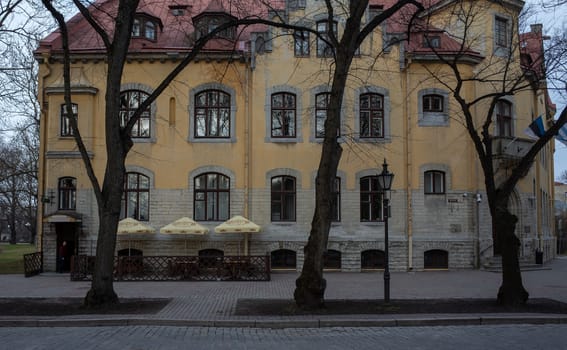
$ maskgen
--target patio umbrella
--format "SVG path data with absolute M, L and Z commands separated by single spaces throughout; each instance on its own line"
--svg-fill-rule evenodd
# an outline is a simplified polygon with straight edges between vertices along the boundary
M 221 224 L 215 227 L 215 233 L 244 233 L 244 247 L 245 255 L 248 255 L 248 233 L 256 233 L 260 232 L 260 226 L 245 218 L 241 216 L 235 216 Z
M 204 235 L 208 233 L 208 228 L 204 227 L 193 220 L 187 217 L 183 217 L 165 226 L 160 229 L 160 233 L 164 234 L 185 235 L 185 253 L 187 256 L 187 235 Z
M 126 218 L 119 221 L 117 232 L 117 234 L 121 235 L 142 234 L 151 234 L 155 233 L 155 229 L 150 226 L 144 224 L 132 218 Z M 128 255 L 130 255 L 131 247 L 131 241 L 132 240 L 128 239 Z

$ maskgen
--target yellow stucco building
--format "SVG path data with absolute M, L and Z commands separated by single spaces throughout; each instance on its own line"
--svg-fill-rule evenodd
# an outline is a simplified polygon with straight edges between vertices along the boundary
M 119 237 L 117 253 L 130 248 L 146 255 L 244 255 L 243 235 L 214 233 L 214 227 L 234 215 L 243 215 L 262 227 L 260 233 L 250 235 L 249 254 L 256 255 L 270 254 L 273 268 L 300 269 L 313 213 L 316 171 L 318 166 L 333 61 L 327 44 L 312 33 L 256 26 L 242 30 L 227 30 L 207 45 L 196 61 L 190 64 L 143 114 L 133 131 L 135 145 L 128 156 L 122 216 L 134 218 L 158 229 L 185 215 L 211 230 L 208 235 L 190 237 L 144 234 Z M 463 123 L 462 114 L 450 90 L 456 79 L 435 53 L 451 59 L 459 55 L 459 70 L 464 77 L 472 77 L 482 71 L 501 69 L 502 52 L 514 51 L 511 70 L 521 70 L 517 17 L 523 1 L 474 1 L 475 21 L 467 30 L 467 50 L 460 50 L 457 39 L 466 31 L 455 13 L 454 1 L 434 1 L 422 23 L 429 23 L 428 30 L 413 29 L 409 42 L 395 17 L 386 22 L 364 41 L 354 60 L 344 98 L 339 139 L 344 149 L 335 186 L 334 218 L 328 243 L 327 267 L 351 272 L 383 266 L 384 225 L 375 178 L 385 157 L 395 178 L 391 194 L 390 259 L 392 268 L 400 270 L 435 268 L 474 268 L 490 263 L 493 253 L 491 226 L 484 190 L 484 180 L 476 152 Z M 43 40 L 38 49 L 41 120 L 39 237 L 46 270 L 56 270 L 57 247 L 65 240 L 75 254 L 94 255 L 98 223 L 96 202 L 63 108 L 63 87 L 60 33 L 55 32 Z M 240 13 L 229 0 L 185 0 L 141 1 L 136 19 L 130 51 L 122 80 L 121 118 L 125 119 L 190 49 L 195 37 Z M 102 44 L 81 16 L 69 20 L 72 57 L 72 96 L 79 127 L 98 176 L 103 177 L 106 153 L 104 135 L 105 62 Z M 545 259 L 553 258 L 555 241 L 551 205 L 553 194 L 552 144 L 544 149 L 515 192 L 511 207 L 519 219 L 516 231 L 522 243 L 522 259 L 532 262 L 536 248 L 543 250 Z M 551 118 L 544 84 L 501 98 L 491 130 L 495 136 L 497 179 L 501 179 L 531 142 L 525 138 L 524 129 L 537 117 Z M 290 23 L 306 26 L 324 34 L 330 26 L 340 34 L 346 21 L 338 9 L 331 23 L 321 0 L 285 0 L 263 15 L 272 19 L 280 15 Z M 485 84 L 473 81 L 465 84 L 464 95 L 471 100 L 490 91 Z M 390 6 L 394 1 L 370 1 L 366 21 Z M 486 115 L 486 105 L 475 108 L 477 123 Z M 531 31 L 541 44 L 541 26 L 532 26 Z M 109 0 L 102 7 L 116 3 Z

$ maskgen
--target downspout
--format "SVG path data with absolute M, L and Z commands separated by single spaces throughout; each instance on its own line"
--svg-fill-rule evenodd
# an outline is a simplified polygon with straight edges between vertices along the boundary
M 251 189 L 251 177 L 252 145 L 252 110 L 253 112 L 252 99 L 252 73 L 255 63 L 254 57 L 255 53 L 255 40 L 251 40 L 251 52 L 248 63 L 245 67 L 245 117 L 245 128 L 244 132 L 245 146 L 244 173 L 244 216 L 251 220 L 251 197 L 250 193 Z M 244 243 L 244 255 L 249 256 L 249 234 L 245 232 Z
M 406 125 L 405 149 L 406 147 L 406 169 L 405 173 L 406 195 L 406 204 L 407 209 L 406 214 L 406 228 L 408 240 L 408 269 L 409 271 L 413 270 L 413 217 L 412 194 L 412 188 L 411 184 L 412 178 L 412 151 L 410 139 L 412 135 L 410 108 L 410 100 L 408 92 L 410 84 L 410 74 L 408 73 L 408 69 L 411 62 L 409 59 L 402 71 L 405 79 L 402 78 L 402 85 L 403 97 L 406 101 L 403 105 L 404 110 L 403 112 L 405 117 L 404 122 Z M 404 50 L 402 50 L 403 42 L 400 46 L 400 55 L 404 55 Z
M 51 69 L 49 65 L 49 55 L 46 53 L 40 55 L 46 72 L 41 76 L 38 88 L 38 100 L 40 111 L 40 136 L 38 174 L 38 200 L 36 234 L 37 236 L 36 241 L 38 245 L 37 250 L 43 254 L 44 241 L 43 224 L 44 207 L 43 198 L 46 186 L 46 174 L 47 170 L 46 163 L 46 144 L 48 127 L 47 126 L 47 122 L 48 110 L 44 107 L 48 105 L 45 90 L 45 79 L 51 75 Z

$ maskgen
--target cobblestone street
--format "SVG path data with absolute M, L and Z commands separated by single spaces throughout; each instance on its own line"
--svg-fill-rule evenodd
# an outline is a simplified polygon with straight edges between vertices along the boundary
M 229 349 L 233 350 L 246 349 L 307 349 L 311 350 L 354 349 L 409 349 L 464 350 L 469 349 L 514 350 L 531 349 L 567 349 L 567 325 L 499 325 L 493 326 L 406 327 L 364 328 L 335 328 L 311 329 L 299 328 L 277 329 L 245 328 L 168 327 L 152 326 L 67 328 L 0 328 L 0 350 L 55 349 L 59 350 L 76 349 L 86 350 L 97 349 L 145 350 L 150 349 Z

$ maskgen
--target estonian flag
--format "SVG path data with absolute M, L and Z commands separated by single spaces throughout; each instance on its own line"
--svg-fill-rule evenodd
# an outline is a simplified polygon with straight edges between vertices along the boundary
M 542 115 L 539 116 L 539 117 L 532 121 L 528 128 L 527 127 L 524 131 L 527 136 L 533 139 L 538 139 L 542 136 L 543 136 L 546 130 L 545 131 L 544 123 Z M 567 130 L 565 130 L 564 129 L 566 141 L 567 139 Z

